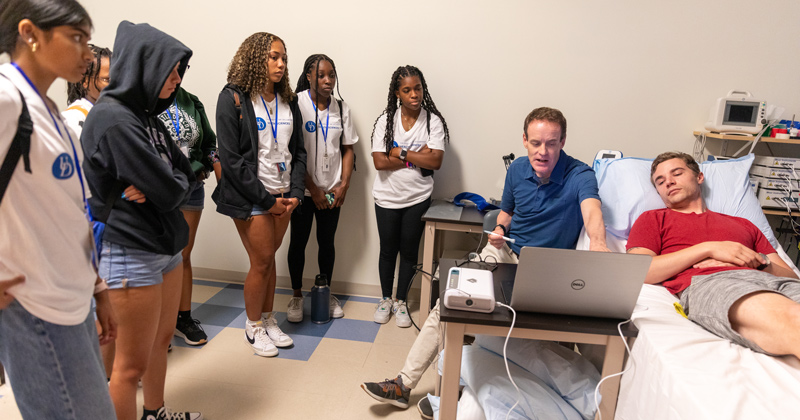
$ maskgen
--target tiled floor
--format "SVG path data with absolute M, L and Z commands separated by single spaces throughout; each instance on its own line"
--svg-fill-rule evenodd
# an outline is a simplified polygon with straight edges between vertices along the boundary
M 412 405 L 407 411 L 377 402 L 364 393 L 359 386 L 363 381 L 377 381 L 396 376 L 417 334 L 414 328 L 398 329 L 393 320 L 384 325 L 373 323 L 372 317 L 377 298 L 337 295 L 345 312 L 345 317 L 320 326 L 309 321 L 310 299 L 305 300 L 305 320 L 298 324 L 287 322 L 285 312 L 292 291 L 280 289 L 276 293 L 274 306 L 281 328 L 294 339 L 293 347 L 281 350 L 276 359 L 255 356 L 243 340 L 244 306 L 241 284 L 196 280 L 193 292 L 193 315 L 200 319 L 210 341 L 202 347 L 189 347 L 179 338 L 173 340 L 174 348 L 169 358 L 166 392 L 166 404 L 180 410 L 199 410 L 210 420 L 265 419 L 420 419 L 415 403 L 428 392 L 433 392 L 435 372 L 430 368 L 412 394 Z M 10 387 L 0 385 L 0 420 L 21 420 Z M 412 302 L 412 318 L 417 319 L 417 304 Z

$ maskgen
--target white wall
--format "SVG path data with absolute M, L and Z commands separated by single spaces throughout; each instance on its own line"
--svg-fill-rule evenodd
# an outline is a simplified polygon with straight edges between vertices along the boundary
M 621 1 L 447 1 L 365 2 L 349 0 L 329 1 L 186 1 L 140 0 L 134 2 L 83 0 L 95 23 L 94 43 L 112 48 L 117 24 L 123 19 L 150 23 L 184 42 L 195 52 L 183 86 L 202 98 L 213 122 L 217 96 L 225 82 L 227 66 L 242 40 L 255 31 L 270 31 L 286 40 L 293 86 L 308 54 L 324 52 L 336 60 L 343 97 L 351 106 L 361 142 L 357 145 L 358 165 L 339 226 L 335 281 L 377 286 L 378 243 L 371 192 L 374 175 L 368 148 L 373 122 L 385 105 L 390 74 L 398 65 L 413 64 L 423 69 L 433 98 L 449 124 L 452 141 L 436 179 L 435 197 L 450 197 L 465 190 L 500 198 L 499 183 L 504 174 L 501 154 L 524 154 L 521 142 L 523 118 L 536 106 L 551 106 L 563 110 L 569 122 L 566 152 L 588 163 L 599 149 L 620 149 L 628 156 L 652 157 L 663 150 L 693 150 L 692 130 L 702 128 L 712 101 L 734 88 L 750 90 L 754 95 L 800 115 L 800 55 L 798 51 L 800 3 L 794 0 L 772 1 L 681 0 L 666 2 Z M 246 273 L 249 263 L 231 220 L 214 212 L 211 180 L 193 258 L 194 266 Z M 306 278 L 315 276 L 316 249 L 313 238 L 308 249 Z M 288 276 L 286 261 L 287 238 L 278 255 L 278 276 Z

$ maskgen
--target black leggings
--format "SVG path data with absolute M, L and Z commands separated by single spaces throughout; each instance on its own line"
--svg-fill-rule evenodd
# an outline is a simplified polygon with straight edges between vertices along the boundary
M 332 275 L 335 259 L 335 251 L 334 240 L 340 214 L 340 207 L 321 210 L 317 209 L 311 197 L 305 196 L 300 207 L 291 214 L 291 224 L 290 243 L 288 251 L 288 263 L 291 281 L 293 289 L 301 289 L 305 260 L 305 249 L 309 239 L 312 227 L 312 222 L 315 216 L 317 225 L 316 234 L 318 245 L 318 260 L 319 272 L 327 276 L 328 285 L 331 284 Z
M 398 251 L 400 255 L 400 265 L 398 275 L 398 283 L 395 297 L 399 300 L 406 300 L 409 284 L 415 273 L 414 267 L 417 263 L 419 243 L 424 229 L 424 222 L 420 219 L 430 206 L 430 197 L 424 201 L 410 207 L 399 209 L 388 209 L 375 205 L 376 216 L 380 241 L 379 266 L 379 274 L 382 292 L 382 297 L 391 297 Z

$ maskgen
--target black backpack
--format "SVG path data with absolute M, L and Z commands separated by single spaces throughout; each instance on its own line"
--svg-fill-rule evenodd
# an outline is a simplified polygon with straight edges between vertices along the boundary
M 26 102 L 21 92 L 17 88 L 22 104 L 22 111 L 19 117 L 17 130 L 0 169 L 0 202 L 2 202 L 3 197 L 21 156 L 23 161 L 26 172 L 31 173 L 29 154 L 30 152 L 31 138 L 33 131 L 33 123 L 30 117 Z

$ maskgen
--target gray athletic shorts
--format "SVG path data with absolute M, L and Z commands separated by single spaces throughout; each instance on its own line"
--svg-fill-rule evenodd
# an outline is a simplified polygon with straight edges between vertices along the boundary
M 770 354 L 751 341 L 743 337 L 732 328 L 728 316 L 731 306 L 742 297 L 755 292 L 766 291 L 780 294 L 800 304 L 800 281 L 792 278 L 777 277 L 765 272 L 754 270 L 731 270 L 703 276 L 694 276 L 690 286 L 681 293 L 680 302 L 691 321 L 695 322 L 714 334 L 760 353 Z

